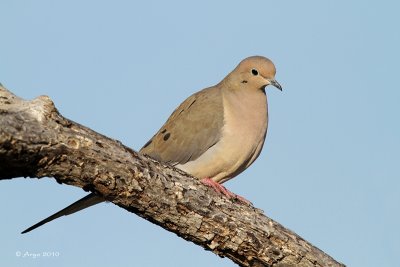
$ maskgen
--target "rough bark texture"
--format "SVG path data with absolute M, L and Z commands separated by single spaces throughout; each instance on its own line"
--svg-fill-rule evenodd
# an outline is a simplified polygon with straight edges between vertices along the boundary
M 198 180 L 179 170 L 143 156 L 123 145 L 119 141 L 108 138 L 61 116 L 48 96 L 41 96 L 31 101 L 26 101 L 14 95 L 0 85 L 0 179 L 10 179 L 18 177 L 53 177 L 60 183 L 77 186 L 89 191 L 95 192 L 117 205 L 142 217 L 222 257 L 227 257 L 241 266 L 344 266 L 291 231 L 264 215 L 262 211 L 251 206 L 229 200 L 203 185 Z

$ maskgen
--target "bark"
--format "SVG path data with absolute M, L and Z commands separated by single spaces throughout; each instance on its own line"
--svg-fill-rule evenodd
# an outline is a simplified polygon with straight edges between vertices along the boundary
M 192 242 L 222 257 L 227 257 L 240 266 L 344 266 L 288 229 L 264 215 L 262 211 L 250 205 L 230 200 L 215 192 L 184 172 L 140 154 L 125 146 L 120 142 L 102 135 L 86 127 L 67 119 L 60 115 L 49 97 L 42 96 L 30 101 L 26 101 L 16 96 L 0 85 L 0 179 L 11 179 L 24 176 L 34 178 L 53 177 L 60 183 L 76 186 L 97 193 L 109 201 L 156 224 L 188 241 Z

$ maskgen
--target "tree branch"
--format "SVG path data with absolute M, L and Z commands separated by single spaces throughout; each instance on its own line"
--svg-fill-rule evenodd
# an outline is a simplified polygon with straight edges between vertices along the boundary
M 61 116 L 48 96 L 41 96 L 31 101 L 26 101 L 12 94 L 0 84 L 0 180 L 21 177 L 53 177 L 60 183 L 76 186 L 97 193 L 109 201 L 154 223 L 222 257 L 227 257 L 241 266 L 344 266 L 291 231 L 264 215 L 262 211 L 246 204 L 234 202 L 223 197 L 182 171 L 139 154 L 117 141 L 104 136 Z

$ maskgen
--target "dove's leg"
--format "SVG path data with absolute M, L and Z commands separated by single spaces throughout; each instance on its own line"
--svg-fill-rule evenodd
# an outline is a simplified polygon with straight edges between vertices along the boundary
M 227 189 L 222 185 L 214 181 L 210 178 L 205 178 L 201 180 L 202 183 L 210 187 L 214 188 L 214 190 L 224 195 L 230 199 L 238 199 L 238 200 L 247 204 L 251 204 L 251 202 L 246 199 L 245 198 L 235 194 Z
M 230 199 L 236 197 L 236 195 L 227 189 L 222 185 L 214 181 L 210 178 L 204 178 L 203 180 L 202 178 L 202 183 L 210 187 L 214 188 L 214 190 L 224 195 Z

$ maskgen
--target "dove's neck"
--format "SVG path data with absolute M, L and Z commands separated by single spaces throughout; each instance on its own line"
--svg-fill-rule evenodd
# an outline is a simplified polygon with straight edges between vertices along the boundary
M 225 124 L 229 125 L 239 126 L 235 129 L 243 129 L 243 131 L 248 131 L 265 132 L 267 127 L 268 114 L 267 105 L 267 98 L 265 92 L 261 90 L 246 90 L 249 88 L 231 89 L 224 88 L 227 90 L 222 90 L 223 101 L 224 105 L 224 116 Z

